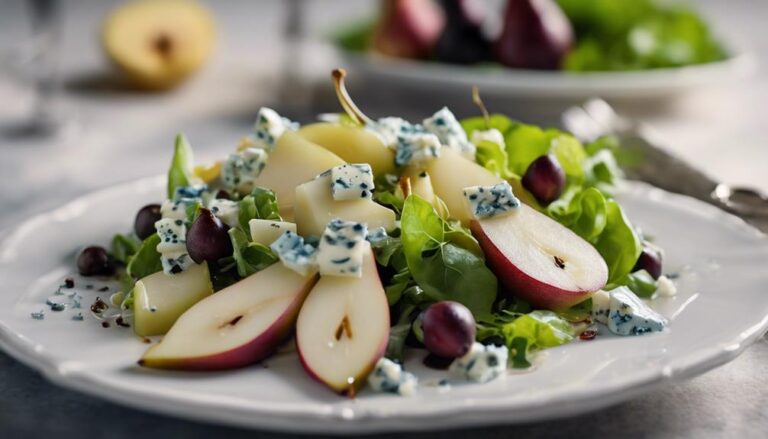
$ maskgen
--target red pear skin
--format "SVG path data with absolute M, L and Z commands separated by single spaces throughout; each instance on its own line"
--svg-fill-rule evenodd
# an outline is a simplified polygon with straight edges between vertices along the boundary
M 565 288 L 545 282 L 524 271 L 524 261 L 512 261 L 485 231 L 483 227 L 483 220 L 473 220 L 470 225 L 473 236 L 477 239 L 486 257 L 486 262 L 509 293 L 530 303 L 534 308 L 541 309 L 561 310 L 572 306 L 590 297 L 592 293 L 604 287 L 607 281 L 608 270 L 604 260 L 594 248 L 580 237 L 562 226 L 566 230 L 561 232 L 566 239 L 586 249 L 583 264 L 590 269 L 588 273 L 590 279 L 583 284 L 572 288 Z M 526 206 L 522 207 L 550 221 L 554 221 Z M 552 270 L 558 270 L 557 261 L 553 259 Z M 509 227 L 515 227 L 519 225 L 511 221 Z M 519 243 L 523 245 L 534 245 L 530 243 Z

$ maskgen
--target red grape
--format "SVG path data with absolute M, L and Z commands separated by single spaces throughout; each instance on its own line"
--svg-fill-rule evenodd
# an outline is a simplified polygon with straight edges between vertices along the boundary
M 210 210 L 201 207 L 199 215 L 187 232 L 186 239 L 187 250 L 191 258 L 197 263 L 201 263 L 204 261 L 215 262 L 222 258 L 232 255 L 233 247 L 228 232 L 228 227 L 221 222 Z
M 83 276 L 110 275 L 114 274 L 115 270 L 115 267 L 108 254 L 107 250 L 102 247 L 96 246 L 89 246 L 82 250 L 78 256 L 77 263 L 78 272 Z
M 134 230 L 138 238 L 143 241 L 144 240 L 156 232 L 154 223 L 161 219 L 160 204 L 150 204 L 141 208 L 137 213 L 134 224 Z
M 476 330 L 474 317 L 469 309 L 460 303 L 452 301 L 442 301 L 431 305 L 424 313 L 422 325 L 424 337 L 424 344 L 428 351 L 437 356 L 448 358 L 455 358 L 463 356 L 468 352 L 475 340 Z
M 658 279 L 662 273 L 662 259 L 661 252 L 649 246 L 644 246 L 643 250 L 640 255 L 632 271 L 646 270 L 654 279 Z
M 549 204 L 560 197 L 564 188 L 566 180 L 565 172 L 554 155 L 548 154 L 538 158 L 531 163 L 525 173 L 521 181 L 524 188 L 528 190 L 537 200 L 541 204 L 545 206 Z

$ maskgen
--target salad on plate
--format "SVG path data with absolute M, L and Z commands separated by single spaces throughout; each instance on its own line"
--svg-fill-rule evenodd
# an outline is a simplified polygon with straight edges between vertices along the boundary
M 503 67 L 516 69 L 555 70 L 575 72 L 636 71 L 713 63 L 727 59 L 729 55 L 703 18 L 691 8 L 679 1 L 639 0 L 507 0 L 498 16 L 485 0 L 383 0 L 380 15 L 374 20 L 360 23 L 339 33 L 335 39 L 337 45 L 347 52 L 365 52 L 392 57 L 464 65 L 476 65 L 488 69 Z
M 186 370 L 224 370 L 250 366 L 294 345 L 297 359 L 309 375 L 337 393 L 353 396 L 366 385 L 376 391 L 407 395 L 418 392 L 419 378 L 402 367 L 405 350 L 418 352 L 429 367 L 446 370 L 441 385 L 462 382 L 486 383 L 507 375 L 507 369 L 531 369 L 540 350 L 603 336 L 638 336 L 667 330 L 667 321 L 643 299 L 675 293 L 675 285 L 662 271 L 663 252 L 632 224 L 614 195 L 622 183 L 617 140 L 605 136 L 585 145 L 567 132 L 525 124 L 487 111 L 476 88 L 472 95 L 481 115 L 459 121 L 447 107 L 417 123 L 397 117 L 370 119 L 353 103 L 344 86 L 345 71 L 339 68 L 331 74 L 344 113 L 320 115 L 319 122 L 301 126 L 268 108 L 260 108 L 253 130 L 222 160 L 207 164 L 195 163 L 191 146 L 183 135 L 177 136 L 163 201 L 139 208 L 131 232 L 116 234 L 109 247 L 87 246 L 76 258 L 80 276 L 117 277 L 122 291 L 91 305 L 91 313 L 106 326 L 128 327 L 150 345 L 137 364 L 147 368 Z M 52 311 L 63 310 L 61 298 L 81 296 L 58 295 L 49 300 Z M 73 278 L 62 287 L 73 288 Z

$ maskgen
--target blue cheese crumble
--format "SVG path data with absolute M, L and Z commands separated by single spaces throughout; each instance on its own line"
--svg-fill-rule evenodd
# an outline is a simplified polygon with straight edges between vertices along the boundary
M 186 212 L 186 208 L 193 203 L 192 202 L 184 200 L 175 201 L 171 200 L 165 200 L 161 205 L 161 209 L 160 209 L 162 218 L 186 220 L 187 217 Z
M 641 335 L 646 333 L 662 331 L 667 325 L 668 321 L 638 297 L 627 287 L 620 287 L 610 291 L 599 291 L 592 296 L 593 307 L 592 314 L 595 320 L 606 325 L 610 331 L 618 335 Z
M 252 183 L 256 180 L 266 166 L 268 154 L 264 149 L 249 147 L 238 152 L 229 155 L 222 165 L 221 174 L 221 178 L 226 186 L 232 188 L 236 188 L 242 185 Z
M 391 149 L 395 150 L 395 160 L 397 165 L 404 166 L 411 164 L 418 164 L 439 157 L 442 145 L 438 136 L 426 130 L 424 126 L 417 124 L 412 124 L 404 119 L 393 117 L 386 117 L 366 127 L 378 136 L 385 145 Z
M 259 148 L 269 151 L 273 150 L 278 140 L 286 130 L 290 130 L 294 131 L 299 128 L 299 124 L 279 115 L 276 111 L 266 107 L 263 107 L 258 110 L 257 118 L 254 124 L 254 133 L 253 144 Z
M 176 274 L 184 271 L 194 263 L 188 254 L 186 246 L 186 236 L 187 228 L 183 219 L 164 218 L 155 223 L 156 229 L 161 241 L 155 249 L 161 254 L 161 261 L 164 272 L 168 274 Z
M 226 199 L 213 199 L 208 204 L 208 209 L 225 224 L 230 227 L 237 227 L 239 224 L 239 204 L 238 202 Z
M 366 129 L 377 135 L 384 145 L 393 150 L 396 150 L 399 136 L 402 128 L 405 126 L 408 131 L 412 125 L 408 122 L 401 118 L 395 117 L 386 117 L 366 126 Z
M 365 199 L 372 199 L 372 191 L 374 188 L 374 181 L 371 166 L 368 164 L 345 164 L 331 168 L 331 190 L 333 198 L 338 201 L 344 200 Z
M 505 180 L 504 182 L 491 186 L 475 186 L 464 188 L 463 193 L 471 211 L 472 215 L 478 219 L 510 214 L 520 207 L 520 201 L 513 195 L 512 188 Z
M 593 319 L 599 323 L 608 324 L 608 317 L 610 313 L 610 293 L 604 290 L 599 290 L 593 294 L 591 298 L 592 302 L 592 310 L 591 314 Z
M 208 188 L 204 183 L 199 185 L 185 186 L 177 187 L 174 193 L 173 200 L 176 201 L 184 201 L 189 202 L 201 198 Z
M 320 275 L 328 275 L 354 277 L 362 277 L 362 264 L 364 253 L 368 247 L 365 242 L 367 231 L 366 224 L 336 219 L 329 221 L 319 242 L 317 261 Z
M 392 393 L 404 396 L 410 396 L 415 393 L 418 385 L 418 381 L 415 375 L 403 370 L 402 366 L 386 358 L 381 358 L 377 363 L 374 369 L 369 375 L 367 380 L 369 385 L 374 391 Z
M 430 118 L 424 119 L 423 124 L 424 128 L 437 136 L 441 144 L 458 152 L 465 157 L 474 161 L 476 150 L 475 145 L 468 141 L 466 133 L 459 122 L 451 111 L 447 107 L 443 107 Z
M 475 342 L 470 349 L 467 354 L 454 360 L 448 370 L 453 374 L 474 382 L 485 383 L 505 374 L 508 358 L 508 350 L 506 346 L 485 345 Z
M 389 237 L 384 227 L 379 227 L 369 232 L 366 238 L 371 244 L 375 245 L 388 239 Z
M 279 238 L 270 245 L 272 252 L 278 257 L 285 267 L 290 269 L 301 275 L 305 276 L 317 270 L 317 249 L 310 245 L 305 243 L 302 237 L 291 231 L 285 231 Z

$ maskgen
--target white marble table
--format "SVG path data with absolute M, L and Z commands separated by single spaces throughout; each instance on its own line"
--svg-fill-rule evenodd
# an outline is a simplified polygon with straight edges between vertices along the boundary
M 200 159 L 221 155 L 246 131 L 258 106 L 276 105 L 281 48 L 270 36 L 278 32 L 282 10 L 277 2 L 209 2 L 217 15 L 220 37 L 217 54 L 203 72 L 179 89 L 161 96 L 137 93 L 110 86 L 102 80 L 106 65 L 96 39 L 99 21 L 112 3 L 93 0 L 65 4 L 60 56 L 62 75 L 67 85 L 59 103 L 72 123 L 59 138 L 43 141 L 0 139 L 0 175 L 5 183 L 0 193 L 0 232 L 32 214 L 49 209 L 85 192 L 122 181 L 162 173 L 167 166 L 173 134 L 186 131 Z M 693 380 L 645 395 L 637 400 L 578 418 L 513 427 L 499 427 L 451 432 L 450 437 L 507 437 L 513 434 L 528 437 L 583 436 L 587 434 L 668 437 L 764 437 L 768 429 L 768 343 L 764 338 L 733 362 Z M 751 185 L 768 189 L 768 131 L 763 107 L 768 99 L 768 74 L 761 71 L 755 78 L 684 99 L 671 109 L 629 108 L 630 113 L 657 126 L 680 154 L 725 182 Z M 87 432 L 109 437 L 160 436 L 208 437 L 218 435 L 267 437 L 280 436 L 265 432 L 253 433 L 181 421 L 118 406 L 49 385 L 35 372 L 0 353 L 0 437 L 73 437 Z M 763 62 L 768 62 L 768 34 L 763 23 L 768 15 L 768 3 L 760 0 L 706 1 L 702 5 L 725 32 L 736 30 L 745 36 Z M 372 2 L 317 0 L 309 3 L 310 30 L 316 36 L 335 20 L 364 15 Z M 0 51 L 14 44 L 25 35 L 23 1 L 0 2 Z M 0 124 L 24 113 L 29 95 L 0 68 Z M 312 51 L 298 68 L 307 77 L 324 77 L 331 61 L 326 52 Z M 318 108 L 333 108 L 333 103 L 321 100 Z M 374 98 L 366 102 L 376 110 Z

